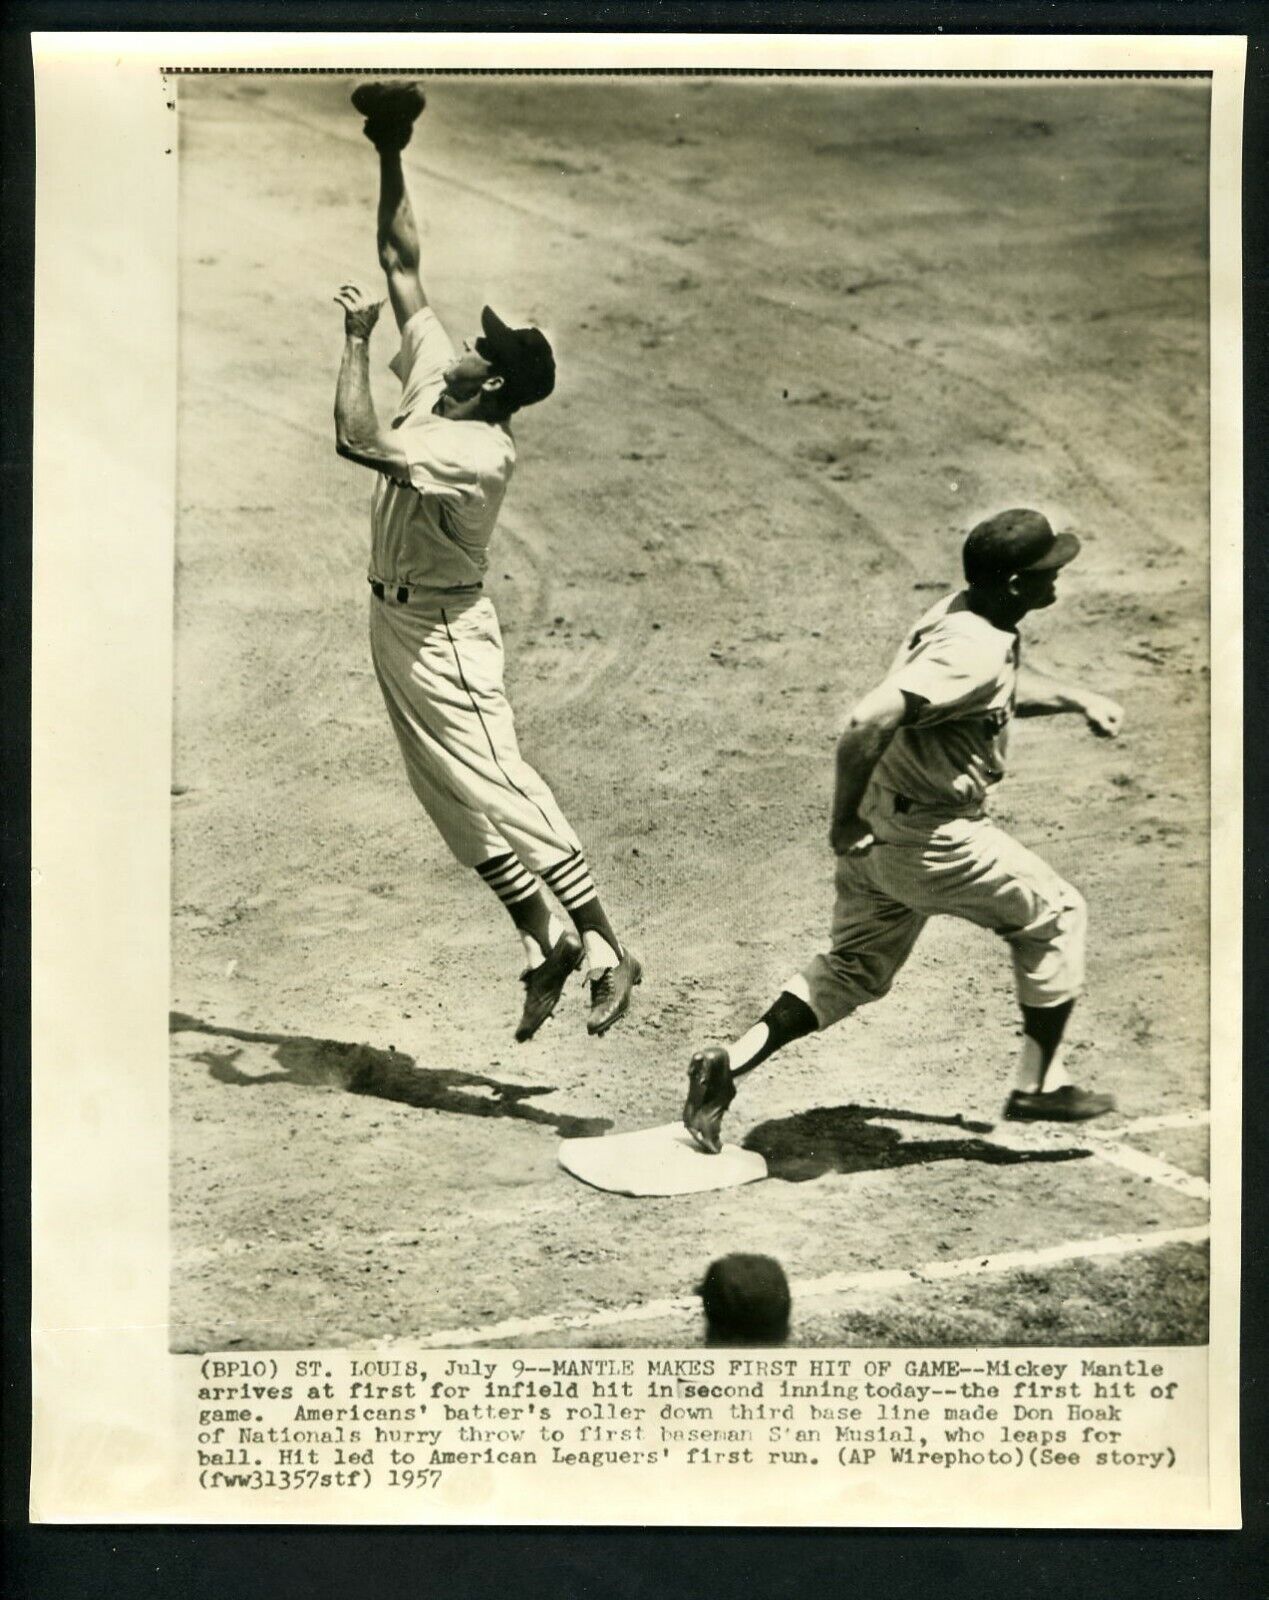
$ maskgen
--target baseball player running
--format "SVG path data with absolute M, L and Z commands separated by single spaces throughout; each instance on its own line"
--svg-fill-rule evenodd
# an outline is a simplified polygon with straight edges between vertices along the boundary
M 414 792 L 458 861 L 471 867 L 507 908 L 527 954 L 524 1007 L 515 1038 L 527 1041 L 554 1011 L 568 976 L 585 962 L 592 992 L 587 1030 L 601 1035 L 624 1015 L 642 971 L 638 959 L 619 941 L 599 898 L 579 840 L 545 782 L 521 756 L 504 684 L 503 644 L 493 603 L 482 592 L 489 543 L 517 455 L 508 420 L 521 408 L 547 398 L 555 384 L 554 358 L 547 338 L 536 328 L 511 328 L 486 307 L 480 334 L 458 355 L 428 302 L 420 277 L 420 245 L 400 159 L 425 100 L 418 84 L 394 81 L 361 85 L 352 96 L 380 162 L 376 242 L 402 344 L 391 365 L 403 388 L 390 430 L 381 427 L 370 392 L 368 346 L 381 306 L 347 283 L 335 298 L 344 310 L 345 340 L 335 399 L 337 453 L 376 473 L 372 502 L 370 638 L 375 669 Z M 557 920 L 543 892 L 545 883 L 577 930 Z
M 831 1025 L 887 993 L 929 916 L 947 913 L 991 929 L 1009 944 L 1023 1023 L 1022 1052 L 1004 1114 L 1010 1120 L 1084 1121 L 1115 1109 L 1112 1097 L 1074 1085 L 1061 1063 L 1062 1037 L 1084 977 L 1085 902 L 1050 867 L 989 820 L 986 797 L 1003 776 L 1011 716 L 1079 712 L 1097 735 L 1114 736 L 1122 724 L 1123 709 L 1108 697 L 1060 683 L 1021 664 L 1017 625 L 1028 612 L 1054 604 L 1058 572 L 1079 552 L 1075 534 L 1055 534 L 1046 518 L 1033 510 L 1009 510 L 975 526 L 963 544 L 964 589 L 939 601 L 910 631 L 884 680 L 853 707 L 838 738 L 830 842 L 837 859 L 830 949 L 790 980 L 763 1016 L 729 1048 L 703 1047 L 691 1059 L 683 1121 L 703 1151 L 719 1152 L 721 1119 L 736 1096 L 735 1079 L 796 1039 Z

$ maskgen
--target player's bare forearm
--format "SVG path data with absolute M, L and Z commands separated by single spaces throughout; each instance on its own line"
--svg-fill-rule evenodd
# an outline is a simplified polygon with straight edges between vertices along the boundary
M 374 405 L 369 379 L 369 338 L 378 316 L 380 305 L 368 302 L 356 285 L 344 285 L 336 299 L 345 312 L 345 338 L 335 397 L 336 450 L 340 456 L 406 481 L 409 475 L 408 463 L 404 455 L 382 431 Z
M 830 844 L 836 854 L 843 854 L 853 849 L 865 849 L 872 837 L 858 812 L 874 769 L 892 740 L 904 716 L 905 703 L 900 693 L 883 685 L 860 701 L 851 712 L 839 736 L 836 748 L 834 793 L 830 826 Z
M 830 826 L 830 843 L 835 853 L 840 854 L 864 842 L 868 831 L 859 816 L 859 810 L 873 770 L 892 737 L 869 724 L 856 728 L 849 728 L 839 737 L 836 754 L 834 793 Z
M 420 244 L 411 199 L 406 188 L 400 151 L 380 150 L 380 186 L 377 211 L 377 241 L 382 265 L 386 267 L 389 260 L 396 266 L 417 270 L 420 265 Z
M 1021 667 L 1018 674 L 1015 712 L 1019 715 L 1044 715 L 1080 712 L 1083 708 L 1083 695 L 1079 687 L 1062 681 L 1028 664 Z
M 373 441 L 379 435 L 379 424 L 370 389 L 369 372 L 369 343 L 367 335 L 346 334 L 338 377 L 334 407 L 337 451 L 347 454 Z
M 421 278 L 419 237 L 411 199 L 405 184 L 400 152 L 395 150 L 380 150 L 380 183 L 377 214 L 377 243 L 379 260 L 386 277 L 389 294 L 398 326 L 403 328 L 412 315 L 428 304 Z
M 1123 719 L 1123 709 L 1112 699 L 1089 689 L 1060 680 L 1028 664 L 1019 670 L 1015 711 L 1018 716 L 1034 716 L 1073 713 L 1083 715 L 1095 733 L 1108 737 L 1118 735 Z
M 341 457 L 401 479 L 408 479 L 408 462 L 384 435 L 380 427 L 369 385 L 368 338 L 348 334 L 345 339 L 335 398 L 336 451 Z

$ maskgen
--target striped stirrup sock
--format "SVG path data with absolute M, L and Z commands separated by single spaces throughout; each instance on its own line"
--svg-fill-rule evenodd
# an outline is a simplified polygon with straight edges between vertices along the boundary
M 580 851 L 576 851 L 562 861 L 541 871 L 540 876 L 563 906 L 572 914 L 597 897 L 597 891 L 585 859 Z
M 537 893 L 536 881 L 513 853 L 492 858 L 476 866 L 475 870 L 505 905 L 511 907 Z

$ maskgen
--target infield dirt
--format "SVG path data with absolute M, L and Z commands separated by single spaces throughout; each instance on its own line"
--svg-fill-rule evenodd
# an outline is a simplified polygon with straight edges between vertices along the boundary
M 1074 1151 L 1004 1155 L 953 1119 L 996 1119 L 1017 1045 L 1007 953 L 986 934 L 951 920 L 929 927 L 890 998 L 746 1078 L 727 1131 L 764 1130 L 773 1178 L 731 1193 L 638 1202 L 585 1189 L 556 1168 L 558 1137 L 664 1122 L 678 1113 L 690 1050 L 735 1035 L 825 939 L 832 895 L 827 815 L 835 719 L 883 670 L 909 621 L 957 582 L 959 542 L 977 516 L 1034 503 L 1085 541 L 1053 609 L 1023 624 L 1031 659 L 1122 699 L 1126 731 L 1107 744 L 1072 717 L 1021 721 L 995 815 L 1083 890 L 1091 908 L 1089 988 L 1070 1033 L 1077 1077 L 1118 1094 L 1122 1120 L 1201 1108 L 1207 1100 L 1208 690 L 1207 89 L 1204 83 L 437 78 L 407 160 L 431 296 L 456 340 L 473 332 L 482 303 L 548 328 L 560 361 L 557 394 L 517 421 L 520 462 L 494 542 L 489 587 L 502 621 L 521 744 L 572 816 L 617 926 L 644 958 L 646 977 L 629 1018 L 600 1042 L 587 1037 L 580 979 L 534 1042 L 514 1045 L 521 949 L 494 898 L 450 858 L 409 792 L 370 665 L 366 635 L 369 474 L 335 457 L 331 409 L 342 334 L 333 291 L 350 276 L 375 287 L 375 162 L 340 77 L 226 76 L 180 80 L 181 294 L 172 930 L 173 1345 L 179 1349 L 339 1345 L 685 1295 L 712 1257 L 736 1248 L 774 1253 L 796 1279 L 1202 1222 L 1201 1201 Z M 1140 1279 L 1160 1343 L 1203 1338 L 1192 1259 L 1163 1256 Z M 1064 1322 L 1009 1314 L 1009 1298 L 961 1321 L 950 1297 L 932 1325 L 1003 1343 L 1062 1342 Z M 1207 1170 L 1202 1129 L 1135 1141 L 1194 1173 Z M 371 347 L 381 413 L 392 406 L 394 333 L 386 317 Z M 1089 1268 L 1076 1296 L 1090 1338 L 1116 1338 Z M 847 1303 L 805 1325 L 808 1343 L 854 1343 Z M 870 1302 L 867 1334 L 879 1344 L 886 1319 Z

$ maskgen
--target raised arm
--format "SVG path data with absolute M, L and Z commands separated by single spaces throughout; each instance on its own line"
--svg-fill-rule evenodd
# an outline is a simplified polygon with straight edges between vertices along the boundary
M 1064 682 L 1024 661 L 1019 670 L 1015 713 L 1020 716 L 1078 713 L 1084 716 L 1093 732 L 1104 737 L 1115 737 L 1121 729 L 1124 715 L 1123 709 L 1117 702 L 1099 693 Z
M 383 302 L 368 302 L 359 287 L 346 283 L 334 299 L 344 309 L 345 339 L 335 398 L 336 453 L 373 470 L 383 472 L 403 482 L 409 482 L 409 465 L 405 456 L 380 426 L 371 393 L 369 375 L 369 340 Z
M 403 328 L 410 318 L 428 303 L 420 275 L 420 246 L 413 210 L 404 179 L 400 149 L 378 148 L 380 164 L 380 184 L 377 217 L 377 240 L 379 260 L 386 277 L 388 291 L 398 328 Z
M 871 691 L 857 703 L 846 718 L 836 746 L 835 779 L 830 830 L 830 845 L 837 855 L 866 850 L 872 842 L 872 836 L 858 811 L 873 771 L 907 714 L 908 700 L 900 689 L 887 681 Z

